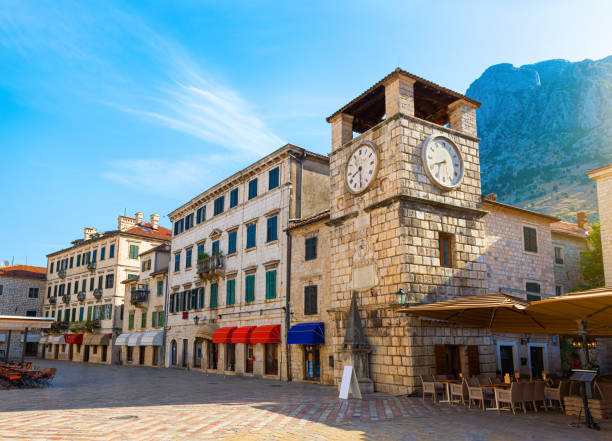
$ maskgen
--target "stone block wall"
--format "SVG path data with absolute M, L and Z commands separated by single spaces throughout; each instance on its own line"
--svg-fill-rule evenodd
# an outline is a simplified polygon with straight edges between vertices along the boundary
M 612 163 L 588 173 L 588 176 L 596 181 L 600 225 L 604 266 L 605 281 L 607 286 L 612 285 Z
M 556 233 L 552 232 L 552 243 L 553 247 L 558 246 L 562 248 L 563 252 L 563 264 L 554 263 L 554 252 L 553 255 L 553 261 L 555 281 L 556 286 L 562 286 L 562 293 L 567 293 L 579 290 L 580 285 L 583 281 L 579 261 L 582 253 L 586 247 L 586 239 Z

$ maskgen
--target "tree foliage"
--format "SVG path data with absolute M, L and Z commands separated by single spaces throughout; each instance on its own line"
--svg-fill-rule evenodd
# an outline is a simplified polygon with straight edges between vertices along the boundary
M 600 226 L 598 222 L 591 225 L 591 230 L 586 247 L 580 258 L 579 264 L 580 264 L 583 281 L 581 288 L 586 289 L 596 288 L 605 286 L 603 259 L 601 235 Z

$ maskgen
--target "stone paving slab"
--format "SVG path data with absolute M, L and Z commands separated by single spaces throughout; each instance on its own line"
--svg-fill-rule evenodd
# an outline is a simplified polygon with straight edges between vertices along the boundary
M 338 400 L 336 388 L 310 384 L 281 382 L 249 378 L 207 375 L 200 372 L 142 367 L 104 366 L 57 361 L 36 360 L 35 364 L 58 368 L 58 374 L 52 388 L 0 390 L 0 440 L 201 440 L 205 441 L 244 440 L 457 440 L 551 441 L 566 440 L 612 440 L 612 422 L 603 422 L 601 432 L 571 428 L 568 424 L 576 420 L 556 412 L 521 415 L 491 412 L 423 401 L 419 398 L 397 397 L 380 394 L 367 395 L 364 400 Z

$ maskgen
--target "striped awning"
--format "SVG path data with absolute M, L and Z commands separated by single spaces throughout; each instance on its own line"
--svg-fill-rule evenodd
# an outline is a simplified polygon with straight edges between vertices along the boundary
M 141 346 L 163 346 L 163 333 L 162 329 L 157 331 L 152 331 L 143 333 L 140 343 Z
M 256 329 L 256 326 L 246 326 L 244 327 L 240 327 L 235 329 L 231 337 L 231 343 L 251 343 L 251 336 L 252 332 Z
M 135 347 L 141 345 L 141 341 L 145 333 L 141 332 L 135 332 L 137 333 L 132 333 L 128 335 L 127 342 L 127 346 Z
M 109 335 L 107 334 L 85 334 L 83 340 L 83 344 L 86 345 L 94 346 L 101 345 L 109 345 L 110 341 Z
M 215 343 L 231 343 L 231 337 L 233 333 L 237 327 L 223 327 L 219 328 L 214 332 L 212 341 Z
M 47 343 L 54 344 L 65 344 L 65 342 L 64 335 L 53 335 L 48 337 Z
M 118 336 L 115 341 L 115 345 L 120 346 L 126 346 L 127 344 L 128 337 L 132 334 L 128 333 L 123 333 Z

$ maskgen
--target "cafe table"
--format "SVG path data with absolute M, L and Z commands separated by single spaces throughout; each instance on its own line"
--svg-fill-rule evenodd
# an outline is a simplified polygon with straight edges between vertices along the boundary
M 459 383 L 461 382 L 461 380 L 451 379 L 439 379 L 441 380 L 436 379 L 435 382 L 442 383 L 446 384 L 445 385 L 446 391 L 446 400 L 441 400 L 438 402 L 443 403 L 450 403 L 452 402 L 450 398 L 450 384 Z

